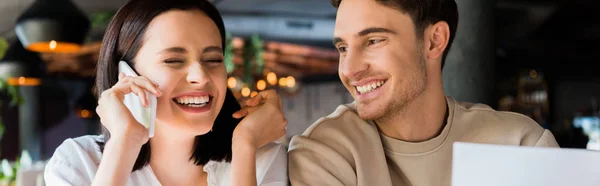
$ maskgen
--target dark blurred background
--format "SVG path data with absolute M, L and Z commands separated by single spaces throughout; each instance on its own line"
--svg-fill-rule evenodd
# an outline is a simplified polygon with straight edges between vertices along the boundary
M 600 95 L 600 75 L 598 65 L 600 54 L 600 16 L 597 12 L 600 0 L 457 0 L 460 13 L 458 32 L 443 72 L 445 93 L 460 100 L 485 103 L 496 109 L 522 113 L 537 121 L 541 126 L 551 130 L 562 147 L 600 150 L 600 112 L 598 106 Z M 93 93 L 94 72 L 102 37 L 110 18 L 126 0 L 0 0 L 0 35 L 6 42 L 0 41 L 0 56 L 6 48 L 4 58 L 0 57 L 0 75 L 5 85 L 16 86 L 19 91 L 16 97 L 4 85 L 1 90 L 2 106 L 0 110 L 4 132 L 0 141 L 0 159 L 14 160 L 26 148 L 35 160 L 49 159 L 54 151 L 65 139 L 99 132 L 99 118 L 95 115 L 96 99 Z M 285 113 L 289 120 L 288 137 L 299 134 L 320 117 L 328 115 L 340 104 L 351 102 L 352 98 L 341 84 L 337 76 L 337 53 L 331 44 L 336 11 L 327 0 L 213 0 L 223 14 L 227 30 L 231 33 L 228 69 L 230 76 L 228 84 L 239 99 L 254 95 L 256 91 L 272 88 L 276 89 L 284 96 Z M 52 22 L 37 21 L 41 17 L 71 23 L 66 31 Z M 79 42 L 79 48 L 72 50 L 59 41 Z M 30 45 L 39 40 L 47 42 L 39 48 Z M 42 39 L 53 36 L 58 43 Z M 60 20 L 65 15 L 80 17 Z M 15 99 L 18 104 L 11 106 Z

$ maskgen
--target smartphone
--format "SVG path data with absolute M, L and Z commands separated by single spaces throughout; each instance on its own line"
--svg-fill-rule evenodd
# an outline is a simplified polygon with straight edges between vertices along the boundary
M 138 97 L 135 93 L 130 93 L 125 96 L 123 101 L 124 105 L 128 108 L 136 120 L 149 130 L 149 137 L 152 138 L 154 134 L 154 129 L 156 117 L 156 113 L 157 99 L 152 93 L 145 92 L 148 100 L 148 107 L 143 107 L 143 106 Z M 120 60 L 118 68 L 120 73 L 124 73 L 126 76 L 130 76 L 135 77 L 139 75 L 129 66 L 127 62 Z

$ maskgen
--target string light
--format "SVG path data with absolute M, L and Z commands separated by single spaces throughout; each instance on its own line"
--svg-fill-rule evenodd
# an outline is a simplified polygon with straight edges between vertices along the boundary
M 229 77 L 227 81 L 227 84 L 229 88 L 233 88 L 237 86 L 237 80 L 233 77 Z
M 241 91 L 242 96 L 244 97 L 248 97 L 250 94 L 250 89 L 248 87 L 244 87 Z
M 295 86 L 295 78 L 291 76 L 288 76 L 286 81 L 287 87 L 291 87 L 290 88 Z
M 287 85 L 287 81 L 286 83 L 287 79 L 284 77 L 282 78 L 280 78 L 279 81 L 279 86 L 283 87 Z
M 270 71 L 267 75 L 267 80 L 270 85 L 276 85 L 278 80 L 277 81 L 277 77 L 275 73 L 271 72 Z
M 259 80 L 256 85 L 257 89 L 261 91 L 264 90 L 265 90 L 266 86 L 266 82 L 263 80 Z

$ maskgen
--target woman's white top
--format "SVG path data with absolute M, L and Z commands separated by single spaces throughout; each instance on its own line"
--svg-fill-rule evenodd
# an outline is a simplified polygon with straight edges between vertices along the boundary
M 103 140 L 101 136 L 84 136 L 65 140 L 56 150 L 54 154 L 47 164 L 45 169 L 44 176 L 46 185 L 71 185 L 75 186 L 86 185 L 90 185 L 97 171 L 102 155 L 99 147 L 96 142 Z M 286 150 L 283 144 L 271 143 L 262 147 L 257 151 L 256 158 L 256 174 L 258 186 L 288 186 L 287 167 L 287 155 Z M 208 175 L 207 181 L 209 186 L 229 186 L 230 172 L 231 163 L 210 161 L 202 168 Z M 127 183 L 128 186 L 160 186 L 161 184 L 154 174 L 149 164 L 141 169 L 131 173 Z

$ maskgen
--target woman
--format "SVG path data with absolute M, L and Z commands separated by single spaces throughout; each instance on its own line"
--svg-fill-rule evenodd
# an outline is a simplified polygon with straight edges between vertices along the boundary
M 287 156 L 284 146 L 273 142 L 284 135 L 287 122 L 283 116 L 280 97 L 273 91 L 265 91 L 247 102 L 248 106 L 242 110 L 226 87 L 226 74 L 223 51 L 225 40 L 225 32 L 223 22 L 216 8 L 206 0 L 132 0 L 119 10 L 106 31 L 97 68 L 96 86 L 99 97 L 97 110 L 104 131 L 102 136 L 86 136 L 67 140 L 59 146 L 46 166 L 45 177 L 47 185 L 280 185 L 287 185 Z M 124 94 L 136 93 L 143 104 L 148 105 L 143 92 L 148 92 L 157 96 L 157 110 L 154 135 L 150 140 L 148 130 L 134 119 L 123 103 Z M 118 73 L 118 64 L 120 60 L 127 61 L 140 77 L 127 77 Z

